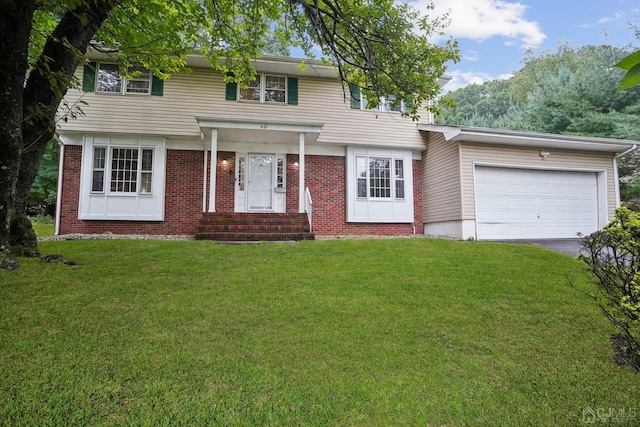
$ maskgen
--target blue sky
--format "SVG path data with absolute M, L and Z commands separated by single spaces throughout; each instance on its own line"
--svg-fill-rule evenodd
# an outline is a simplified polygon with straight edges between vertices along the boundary
M 497 78 L 504 78 L 522 67 L 521 61 L 527 47 L 542 51 L 554 51 L 560 43 L 568 43 L 576 47 L 588 44 L 609 44 L 620 47 L 632 45 L 638 47 L 640 40 L 636 40 L 630 25 L 635 23 L 640 26 L 640 1 L 634 0 L 433 0 L 435 10 L 429 12 L 439 14 L 450 10 L 451 20 L 447 33 L 459 41 L 463 59 L 459 63 L 450 65 L 447 73 L 454 78 L 444 89 L 451 90 L 467 85 Z M 425 5 L 429 0 L 413 0 L 413 7 L 426 12 Z

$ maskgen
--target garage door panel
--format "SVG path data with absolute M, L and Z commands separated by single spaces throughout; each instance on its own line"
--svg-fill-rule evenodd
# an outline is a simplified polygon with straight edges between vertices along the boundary
M 598 229 L 597 173 L 561 171 L 520 169 L 477 166 L 476 171 L 476 211 L 477 233 L 479 239 L 548 238 L 566 238 L 575 237 L 578 232 L 588 234 Z

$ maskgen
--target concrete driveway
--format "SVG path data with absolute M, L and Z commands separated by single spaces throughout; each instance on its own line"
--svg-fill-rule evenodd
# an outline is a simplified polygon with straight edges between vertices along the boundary
M 506 243 L 527 244 L 534 244 L 573 256 L 577 256 L 580 252 L 581 246 L 581 240 L 577 238 L 571 239 L 533 239 L 513 240 L 501 241 Z

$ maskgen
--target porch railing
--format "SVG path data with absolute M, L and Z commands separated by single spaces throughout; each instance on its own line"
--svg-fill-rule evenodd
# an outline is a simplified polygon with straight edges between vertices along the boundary
M 312 227 L 313 208 L 312 206 L 313 204 L 309 188 L 307 186 L 305 189 L 305 211 L 307 214 L 308 219 L 310 228 L 310 232 L 313 232 Z

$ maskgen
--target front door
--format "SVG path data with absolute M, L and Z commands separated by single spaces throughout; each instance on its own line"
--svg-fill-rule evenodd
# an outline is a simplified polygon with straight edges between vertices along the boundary
M 273 210 L 273 198 L 274 188 L 273 181 L 274 155 L 264 154 L 250 154 L 248 157 L 249 160 L 248 165 L 247 187 L 248 193 L 248 210 L 254 210 L 269 211 Z

